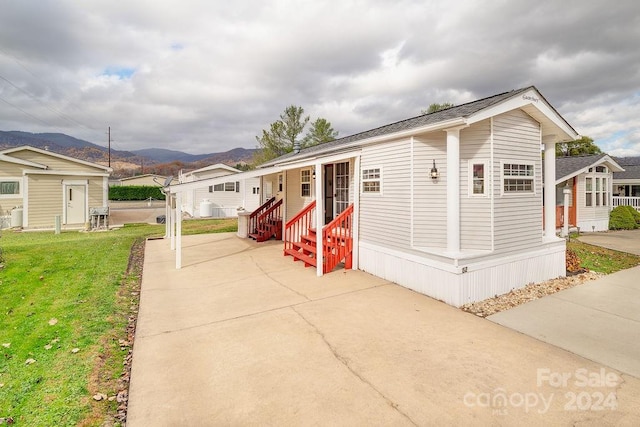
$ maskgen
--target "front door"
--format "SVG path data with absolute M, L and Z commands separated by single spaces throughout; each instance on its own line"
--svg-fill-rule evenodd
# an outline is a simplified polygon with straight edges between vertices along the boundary
M 333 163 L 329 165 L 325 165 L 324 170 L 324 210 L 325 224 L 329 223 L 333 219 L 334 211 L 334 170 Z
M 86 215 L 85 208 L 86 204 L 85 200 L 86 194 L 84 185 L 68 185 L 65 192 L 66 202 L 66 219 L 65 224 L 78 224 L 86 222 Z

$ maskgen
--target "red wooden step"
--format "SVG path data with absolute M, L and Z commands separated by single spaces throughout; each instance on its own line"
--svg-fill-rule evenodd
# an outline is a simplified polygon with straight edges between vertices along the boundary
M 315 244 L 311 245 L 305 242 L 292 242 L 292 245 L 297 248 L 302 250 L 307 252 L 304 253 L 306 253 L 316 254 L 316 248 Z
M 294 249 L 285 249 L 285 255 L 290 255 L 294 257 L 294 261 L 296 260 L 300 260 L 304 262 L 305 266 L 306 267 L 313 266 L 317 266 L 317 264 L 316 259 L 310 256 L 298 251 Z

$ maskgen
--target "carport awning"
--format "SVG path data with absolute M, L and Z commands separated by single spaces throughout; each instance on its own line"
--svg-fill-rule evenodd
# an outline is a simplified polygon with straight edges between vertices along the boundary
M 273 167 L 243 172 L 214 178 L 210 178 L 172 185 L 167 187 L 169 193 L 174 194 L 187 191 L 223 183 L 229 181 L 231 177 L 236 181 L 243 180 L 280 172 L 286 168 L 276 166 L 278 167 Z

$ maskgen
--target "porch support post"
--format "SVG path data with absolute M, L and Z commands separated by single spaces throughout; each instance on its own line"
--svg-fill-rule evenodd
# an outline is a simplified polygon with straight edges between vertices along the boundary
M 451 254 L 456 254 L 460 253 L 460 231 L 461 227 L 460 222 L 460 131 L 461 127 L 447 130 L 446 150 L 447 160 L 446 178 L 447 192 L 447 252 Z
M 316 261 L 317 265 L 316 268 L 317 276 L 323 276 L 323 266 L 324 262 L 323 255 L 323 237 L 322 237 L 324 221 L 324 206 L 325 200 L 323 192 L 324 172 L 321 162 L 316 162 L 314 166 L 315 168 L 315 188 L 316 210 L 315 209 L 316 216 L 315 220 L 316 226 Z
M 556 172 L 555 135 L 552 135 L 543 139 L 545 149 L 544 152 L 544 222 L 545 226 L 544 235 L 545 240 L 552 240 L 556 239 L 556 199 L 555 201 L 556 192 L 555 188 Z
M 324 195 L 322 192 L 322 184 L 324 181 L 324 172 L 321 163 L 316 163 L 313 167 L 315 168 L 316 176 L 315 188 L 316 204 L 316 275 L 321 277 L 324 272 L 323 265 L 324 267 L 324 259 L 322 235 L 322 228 L 324 225 Z
M 353 188 L 354 188 L 353 200 L 354 208 L 352 228 L 353 249 L 352 250 L 352 270 L 359 270 L 359 215 L 361 175 L 360 168 L 360 155 L 355 157 L 353 178 L 354 182 Z
M 169 221 L 170 245 L 171 250 L 175 250 L 175 212 L 174 208 L 175 202 L 175 194 L 171 194 L 171 198 L 170 202 L 169 213 L 170 214 L 168 219 Z
M 182 197 L 182 193 L 178 192 L 176 195 L 176 232 L 176 269 L 181 269 L 182 253 Z
M 563 191 L 563 198 L 564 196 L 563 205 L 563 213 L 564 219 L 563 224 L 562 237 L 566 238 L 569 234 L 569 206 L 570 202 L 571 190 L 566 187 Z
M 164 238 L 169 238 L 170 236 L 169 226 L 170 214 L 170 204 L 171 194 L 169 193 L 165 193 L 165 233 Z

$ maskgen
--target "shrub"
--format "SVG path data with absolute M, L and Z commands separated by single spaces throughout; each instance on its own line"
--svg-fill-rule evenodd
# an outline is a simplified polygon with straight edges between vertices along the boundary
M 627 206 L 618 206 L 612 210 L 610 214 L 609 227 L 610 230 L 620 230 L 625 229 L 629 230 L 638 228 L 638 219 L 640 219 L 640 213 L 636 211 L 633 207 Z
M 626 208 L 631 212 L 635 221 L 638 226 L 636 228 L 640 227 L 640 212 L 634 208 L 630 206 L 623 206 Z
M 158 200 L 165 200 L 165 196 L 161 191 L 161 187 L 149 186 L 114 186 L 109 188 L 109 200 L 118 201 L 140 201 L 152 198 Z

